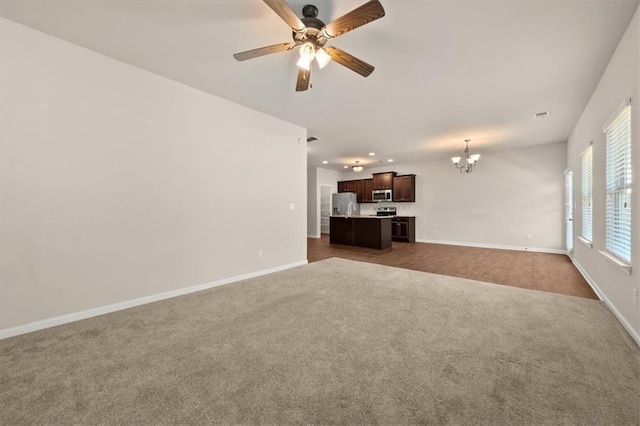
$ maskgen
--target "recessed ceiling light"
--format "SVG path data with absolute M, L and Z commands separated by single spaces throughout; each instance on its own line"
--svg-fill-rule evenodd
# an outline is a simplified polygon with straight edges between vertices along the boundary
M 328 161 L 324 160 L 323 162 L 322 160 L 322 164 L 328 164 Z
M 386 160 L 389 162 L 393 162 L 395 160 L 391 159 Z
M 348 169 L 350 167 L 346 165 L 342 167 L 345 169 Z
M 375 156 L 375 152 L 371 152 L 367 155 L 371 156 Z
M 550 111 L 544 111 L 546 112 L 542 112 L 534 114 L 534 118 L 538 119 L 539 118 L 545 118 L 549 116 L 550 115 Z

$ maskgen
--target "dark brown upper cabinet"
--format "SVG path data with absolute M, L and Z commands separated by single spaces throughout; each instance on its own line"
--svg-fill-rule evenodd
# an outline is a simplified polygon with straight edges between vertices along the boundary
M 339 181 L 337 184 L 338 188 L 338 192 L 355 192 L 357 195 L 357 201 L 360 203 L 373 203 L 372 191 L 373 193 L 373 179 L 360 179 L 362 180 L 346 181 Z
M 359 180 L 355 182 L 357 198 L 357 202 L 360 203 L 364 202 L 365 196 L 366 196 L 365 191 L 365 184 L 364 180 Z
M 415 202 L 415 174 L 409 175 L 395 176 L 393 179 L 393 202 Z
M 378 173 L 372 174 L 373 178 L 373 190 L 386 189 L 393 189 L 393 179 L 397 173 L 395 172 L 386 172 L 382 173 Z
M 357 192 L 357 186 L 356 181 L 339 181 L 338 184 L 338 192 Z
M 373 179 L 365 179 L 364 182 L 364 193 L 363 202 L 367 203 L 371 203 L 373 202 L 373 198 L 372 194 L 373 190 Z
M 353 192 L 357 194 L 357 201 L 360 203 L 374 203 L 372 193 L 375 189 L 393 189 L 393 202 L 415 202 L 415 174 L 397 176 L 397 172 L 372 173 L 373 178 L 337 182 L 338 192 Z

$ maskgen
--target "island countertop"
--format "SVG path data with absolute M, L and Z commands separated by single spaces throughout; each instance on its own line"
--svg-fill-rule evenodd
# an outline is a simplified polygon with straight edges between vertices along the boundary
M 332 215 L 329 217 L 334 218 L 340 218 L 361 219 L 385 219 L 392 218 L 395 216 L 387 216 L 367 215 Z
M 414 215 L 387 215 L 383 216 L 371 215 L 353 215 L 349 216 L 345 215 L 332 215 L 329 217 L 346 218 L 358 218 L 377 219 L 398 218 L 408 218 L 417 217 Z

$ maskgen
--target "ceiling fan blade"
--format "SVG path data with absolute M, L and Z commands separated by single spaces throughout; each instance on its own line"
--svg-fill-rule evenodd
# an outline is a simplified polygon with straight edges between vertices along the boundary
M 281 43 L 276 45 L 267 46 L 242 52 L 236 53 L 233 55 L 236 60 L 242 61 L 278 52 L 287 51 L 292 49 L 298 44 L 294 43 Z
M 263 0 L 277 15 L 289 25 L 294 32 L 299 33 L 303 33 L 306 31 L 306 27 L 300 19 L 290 7 L 284 0 Z
M 334 47 L 325 47 L 326 52 L 329 54 L 334 61 L 365 77 L 367 77 L 374 71 L 375 67 L 361 60 L 338 48 Z
M 307 70 L 298 67 L 298 72 L 296 86 L 296 91 L 305 91 L 309 88 L 310 82 L 311 68 L 311 66 L 309 70 Z
M 324 26 L 321 30 L 321 35 L 328 39 L 335 38 L 359 27 L 385 16 L 385 11 L 381 4 L 378 0 L 370 0 L 365 4 L 338 18 L 332 22 Z

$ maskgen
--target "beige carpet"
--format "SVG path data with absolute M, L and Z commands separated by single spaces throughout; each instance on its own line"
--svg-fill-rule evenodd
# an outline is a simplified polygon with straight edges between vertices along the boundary
M 306 266 L 6 340 L 0 342 L 0 424 L 191 424 L 232 423 L 397 424 L 401 423 L 498 425 L 549 424 L 639 425 L 640 419 L 640 350 L 601 302 L 333 258 Z

